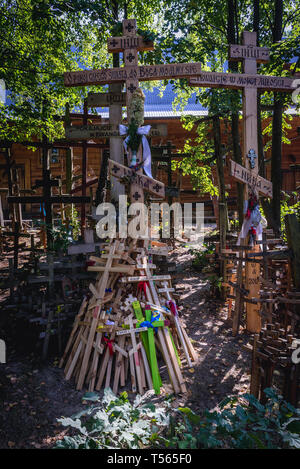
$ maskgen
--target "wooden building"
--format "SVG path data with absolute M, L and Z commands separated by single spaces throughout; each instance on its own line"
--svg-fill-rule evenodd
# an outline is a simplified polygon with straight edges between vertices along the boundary
M 151 145 L 157 146 L 165 144 L 170 140 L 177 150 L 182 150 L 187 139 L 192 139 L 196 137 L 195 130 L 189 132 L 183 128 L 180 119 L 181 111 L 172 109 L 172 102 L 175 96 L 169 84 L 162 98 L 159 95 L 159 91 L 156 87 L 153 92 L 146 91 L 145 112 L 145 124 L 166 124 L 168 131 L 167 137 L 158 137 L 152 138 Z M 291 143 L 282 145 L 283 156 L 282 161 L 282 190 L 290 192 L 295 191 L 300 184 L 300 117 L 292 110 L 288 110 L 292 117 L 287 135 Z M 21 189 L 31 189 L 37 179 L 41 179 L 42 165 L 42 152 L 41 147 L 33 151 L 19 144 L 13 144 L 11 151 L 11 156 L 15 160 Z M 175 186 L 180 186 L 180 202 L 196 202 L 205 201 L 206 213 L 212 214 L 212 205 L 210 194 L 201 194 L 193 189 L 190 175 L 182 176 L 178 171 L 173 173 L 172 179 Z M 66 171 L 66 149 L 53 147 L 50 151 L 51 171 L 53 177 L 65 177 Z M 103 150 L 98 148 L 89 148 L 87 162 L 87 181 L 98 177 L 101 165 Z M 228 161 L 231 157 L 230 153 L 226 153 L 225 181 L 229 195 L 229 202 L 234 202 L 236 195 L 236 184 L 229 175 L 228 168 Z M 208 114 L 199 103 L 195 103 L 195 95 L 193 95 L 185 109 L 185 114 L 191 114 L 200 118 Z M 73 147 L 73 159 L 74 175 L 81 175 L 82 151 L 81 147 Z M 0 152 L 0 187 L 3 189 L 7 188 L 7 176 L 5 172 L 5 160 Z M 28 203 L 23 209 L 23 213 L 30 218 L 32 213 L 36 213 L 42 208 L 37 204 L 31 207 Z M 162 181 L 167 185 L 167 174 L 162 165 L 157 167 L 156 178 Z M 266 155 L 266 178 L 270 179 L 271 175 L 270 150 Z M 7 218 L 8 208 L 6 200 L 6 192 L 2 190 L 1 194 L 4 217 Z M 99 109 L 103 123 L 108 122 L 108 109 Z M 79 118 L 72 118 L 74 126 L 82 123 Z M 101 118 L 97 118 L 92 122 L 97 123 L 101 122 Z M 225 134 L 223 131 L 222 135 L 226 146 Z M 105 143 L 105 139 L 98 142 Z M 267 121 L 262 124 L 267 126 Z M 95 184 L 92 191 L 96 190 Z M 37 194 L 41 193 L 39 188 Z

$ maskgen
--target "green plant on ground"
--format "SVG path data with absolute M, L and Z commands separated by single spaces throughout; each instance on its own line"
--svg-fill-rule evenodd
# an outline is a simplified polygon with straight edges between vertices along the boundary
M 210 261 L 208 257 L 208 255 L 216 253 L 215 252 L 215 245 L 211 244 L 203 243 L 204 249 L 198 250 L 200 249 L 190 249 L 189 251 L 194 257 L 192 261 L 192 265 L 195 269 L 200 270 L 201 270 L 210 263 Z
M 214 296 L 219 296 L 221 292 L 223 278 L 218 276 L 217 274 L 213 274 L 208 277 L 208 279 L 210 283 L 210 287 L 211 295 Z
M 295 192 L 294 192 L 290 195 L 285 192 L 281 191 L 283 192 L 283 197 L 281 201 L 280 209 L 281 229 L 282 237 L 286 242 L 286 230 L 285 223 L 284 219 L 286 215 L 291 214 L 296 214 L 297 217 L 300 222 L 300 199 L 299 195 Z
M 178 408 L 174 417 L 172 416 L 167 434 L 159 437 L 159 442 L 168 448 L 188 449 L 193 448 L 225 448 L 260 449 L 300 448 L 300 411 L 287 402 L 270 387 L 264 391 L 268 398 L 264 406 L 252 394 L 246 394 L 238 398 L 226 398 L 219 406 L 221 411 L 205 411 L 203 417 L 199 417 L 189 408 Z
M 71 205 L 71 210 L 69 216 L 69 225 L 71 232 L 73 241 L 77 241 L 80 235 L 80 223 L 79 214 L 75 206 L 73 205 Z
M 229 220 L 229 230 L 232 232 L 237 232 L 239 229 L 239 220 L 235 218 L 233 218 Z
M 158 437 L 161 431 L 169 425 L 169 418 L 167 414 L 168 403 L 163 407 L 155 407 L 154 404 L 145 402 L 150 393 L 147 393 L 142 397 L 138 395 L 132 404 L 130 403 L 126 392 L 122 393 L 119 397 L 115 396 L 110 389 L 105 389 L 103 398 L 101 404 L 98 393 L 88 393 L 82 398 L 86 400 L 98 402 L 71 418 L 64 417 L 57 420 L 64 426 L 73 428 L 77 434 L 74 436 L 65 436 L 63 440 L 58 441 L 55 448 L 66 449 L 110 449 L 114 448 L 125 449 L 136 449 L 149 447 Z
M 70 228 L 69 228 L 60 221 L 59 221 L 58 225 L 50 230 L 52 235 L 53 243 L 53 250 L 57 252 L 61 251 L 66 252 L 69 245 L 71 241 L 71 232 Z

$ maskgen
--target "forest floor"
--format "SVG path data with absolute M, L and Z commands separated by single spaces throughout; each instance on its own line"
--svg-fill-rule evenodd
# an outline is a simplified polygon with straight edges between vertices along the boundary
M 219 300 L 211 295 L 208 277 L 194 270 L 191 265 L 191 257 L 186 248 L 180 246 L 173 252 L 170 260 L 175 261 L 181 272 L 173 282 L 180 290 L 181 318 L 199 356 L 197 363 L 190 369 L 183 369 L 183 374 L 187 384 L 188 393 L 174 397 L 173 406 L 188 406 L 197 413 L 207 410 L 215 409 L 224 398 L 231 395 L 239 395 L 249 391 L 251 355 L 241 347 L 249 342 L 250 336 L 242 330 L 237 337 L 233 337 L 226 309 Z M 0 364 L 0 448 L 52 448 L 57 439 L 61 438 L 67 432 L 56 420 L 62 416 L 69 417 L 83 409 L 82 397 L 86 391 L 76 391 L 73 382 L 64 381 L 63 371 L 58 368 L 58 358 L 53 358 L 43 365 L 36 353 L 21 354 L 8 346 L 6 365 Z M 161 396 L 151 398 L 156 402 L 164 399 L 165 395 L 173 393 L 170 384 L 164 384 Z M 128 397 L 133 397 L 131 392 Z

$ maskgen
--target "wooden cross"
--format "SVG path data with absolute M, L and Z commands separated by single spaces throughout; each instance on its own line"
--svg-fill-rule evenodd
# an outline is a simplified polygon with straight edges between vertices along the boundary
M 47 234 L 48 246 L 52 246 L 52 236 L 51 232 L 52 226 L 52 205 L 64 203 L 65 204 L 82 203 L 86 204 L 91 202 L 90 197 L 86 196 L 72 196 L 63 194 L 61 195 L 52 195 L 52 187 L 58 187 L 59 180 L 51 179 L 50 170 L 46 170 L 43 175 L 43 181 L 38 181 L 38 184 L 43 187 L 43 196 L 8 196 L 7 200 L 9 204 L 10 203 L 15 203 L 28 204 L 37 203 L 44 204 L 45 208 L 46 216 Z
M 92 350 L 94 338 L 100 315 L 101 310 L 103 306 L 103 300 L 105 295 L 105 291 L 107 287 L 109 276 L 109 269 L 112 264 L 114 255 L 119 246 L 119 241 L 115 241 L 110 247 L 106 264 L 107 270 L 103 272 L 103 273 L 96 286 L 98 293 L 98 298 L 89 306 L 93 306 L 93 312 L 91 325 L 83 357 L 80 373 L 77 384 L 77 388 L 78 390 L 82 389 L 84 383 L 89 361 Z M 95 352 L 94 355 L 92 371 L 97 369 L 98 357 L 99 354 Z M 92 378 L 93 384 L 95 379 L 95 374 Z M 102 319 L 103 313 L 101 317 Z
M 190 368 L 192 367 L 192 361 L 190 357 L 190 353 L 194 361 L 196 360 L 197 356 L 186 334 L 184 337 L 183 329 L 181 327 L 177 307 L 175 301 L 171 297 L 170 292 L 174 291 L 174 289 L 168 287 L 168 283 L 162 281 L 163 289 L 159 289 L 159 292 L 165 292 L 168 302 L 173 302 L 174 308 L 173 315 L 179 339 L 183 348 L 185 357 L 186 357 L 187 363 Z
M 14 232 L 4 232 L 3 231 L 2 236 L 12 236 L 14 239 L 14 249 L 13 247 L 14 253 L 14 259 L 13 266 L 14 270 L 17 270 L 18 266 L 18 253 L 20 248 L 26 245 L 24 244 L 19 245 L 19 240 L 21 237 L 25 237 L 29 238 L 30 234 L 21 233 L 20 230 L 20 226 L 18 222 L 15 222 Z
M 197 77 L 190 78 L 189 82 L 191 86 L 206 87 L 234 88 L 243 90 L 243 152 L 245 168 L 235 163 L 231 163 L 231 174 L 237 179 L 245 183 L 245 199 L 248 200 L 248 188 L 250 185 L 256 194 L 259 191 L 268 196 L 272 196 L 272 184 L 259 176 L 257 158 L 254 160 L 254 154 L 258 156 L 257 125 L 257 91 L 260 90 L 288 92 L 292 92 L 294 88 L 294 79 L 283 77 L 263 76 L 257 74 L 257 63 L 265 62 L 269 60 L 269 51 L 265 48 L 256 47 L 256 32 L 251 32 L 243 31 L 243 46 L 231 45 L 229 50 L 230 60 L 243 60 L 243 74 L 208 72 L 203 72 Z M 247 264 L 246 279 L 247 279 L 246 286 L 249 291 L 249 297 L 258 297 L 260 288 L 259 275 L 259 264 Z M 259 332 L 261 328 L 261 318 L 257 306 L 247 303 L 247 330 L 251 332 Z M 251 160 L 246 156 L 252 155 Z
M 171 276 L 169 275 L 156 275 L 150 276 L 152 275 L 148 275 L 146 276 L 143 275 L 139 276 L 122 277 L 120 282 L 124 283 L 128 283 L 137 282 L 146 281 L 146 282 L 150 280 L 152 281 L 163 280 L 171 280 Z
M 87 103 L 88 107 L 107 107 L 112 105 L 113 104 L 118 104 L 122 106 L 126 106 L 126 94 L 125 92 L 117 93 L 110 92 L 106 93 L 89 93 L 87 99 Z
M 102 138 L 114 138 L 116 137 L 121 138 L 118 125 L 116 124 L 91 124 L 80 126 L 75 126 L 67 127 L 65 133 L 67 138 L 77 140 L 101 139 Z M 151 137 L 166 136 L 167 132 L 167 124 L 156 124 L 150 129 L 149 136 Z
M 135 330 L 133 327 L 133 318 L 131 313 L 126 320 L 129 324 L 129 329 L 131 340 L 132 347 L 129 353 L 130 369 L 131 373 L 132 391 L 136 393 L 136 387 L 135 372 L 136 370 L 136 375 L 138 384 L 139 394 L 142 395 L 143 391 L 141 371 L 141 365 L 140 361 L 139 350 L 141 346 L 141 341 L 138 345 L 136 342 Z
M 168 202 L 171 206 L 174 197 L 179 197 L 179 188 L 173 187 L 172 180 L 172 160 L 179 158 L 187 158 L 191 157 L 191 153 L 172 153 L 172 149 L 175 149 L 176 147 L 172 145 L 170 141 L 165 145 L 150 148 L 153 152 L 152 157 L 153 162 L 163 162 L 167 163 L 168 185 L 166 189 L 166 194 L 168 197 Z
M 273 193 L 272 182 L 262 177 L 257 174 L 253 174 L 253 171 L 249 170 L 230 159 L 230 175 L 236 180 L 245 184 L 253 189 L 254 189 L 266 196 L 272 198 Z
M 151 371 L 153 386 L 156 394 L 160 394 L 160 388 L 162 384 L 158 368 L 155 343 L 154 335 L 154 331 L 153 327 L 162 327 L 165 325 L 165 321 L 156 320 L 152 322 L 152 327 L 146 327 L 147 333 L 142 334 L 142 338 L 147 355 L 149 360 Z M 132 305 L 136 316 L 139 320 L 138 324 L 141 324 L 145 321 L 143 317 L 139 302 L 134 302 Z M 147 305 L 145 309 L 146 320 L 149 324 L 153 318 L 151 309 Z
M 138 51 L 149 50 L 153 50 L 153 45 L 144 41 L 142 37 L 137 36 L 136 20 L 132 19 L 127 19 L 123 21 L 123 37 L 109 38 L 109 51 L 115 52 L 119 51 L 123 51 L 124 63 L 124 67 L 116 68 L 87 71 L 73 72 L 65 72 L 64 79 L 65 86 L 102 85 L 112 83 L 126 83 L 127 120 L 130 122 L 129 107 L 132 97 L 133 92 L 139 87 L 139 81 L 147 81 L 183 78 L 199 74 L 201 70 L 201 63 L 189 63 L 146 66 L 138 66 Z M 131 196 L 137 192 L 141 193 L 141 198 L 140 202 L 143 202 L 143 191 L 133 183 L 131 189 Z M 137 155 L 137 163 L 141 162 L 141 149 Z
M 105 388 L 106 388 L 110 386 L 110 380 L 113 360 L 113 356 L 110 351 L 110 347 L 107 345 L 104 357 L 101 365 L 101 369 L 99 377 L 96 388 L 98 391 L 101 388 L 105 373 L 106 371 L 106 375 Z M 110 342 L 113 353 L 115 352 L 117 347 L 119 352 L 124 354 L 127 355 L 125 351 L 119 347 L 114 344 L 115 335 L 116 331 L 114 330 L 112 334 L 110 334 Z M 117 325 L 119 320 L 120 320 L 121 315 L 119 312 L 115 320 L 115 325 Z M 96 365 L 95 370 L 96 371 L 97 370 L 97 366 Z M 101 336 L 102 338 L 102 333 Z
M 68 105 L 66 109 L 65 130 L 66 139 L 81 140 L 80 145 L 82 149 L 82 173 L 81 177 L 82 181 L 81 185 L 72 190 L 72 148 L 67 150 L 66 165 L 66 176 L 67 182 L 66 187 L 69 194 L 79 191 L 81 190 L 82 196 L 86 196 L 86 189 L 90 186 L 96 183 L 99 179 L 95 179 L 87 182 L 87 171 L 88 149 L 91 144 L 86 142 L 95 136 L 94 128 L 99 126 L 89 126 L 88 123 L 89 116 L 88 109 L 88 99 L 84 99 L 83 114 L 72 115 L 74 117 L 82 117 L 83 123 L 82 127 L 71 126 L 71 116 Z M 81 205 L 81 236 L 84 237 L 84 235 L 86 224 L 86 208 L 84 202 Z M 104 147 L 103 143 L 101 147 Z
M 91 202 L 90 197 L 84 196 L 57 195 L 52 195 L 52 187 L 59 187 L 59 180 L 51 178 L 49 154 L 49 146 L 46 138 L 44 136 L 43 155 L 43 179 L 36 181 L 36 187 L 43 187 L 43 196 L 9 196 L 7 199 L 8 203 L 12 203 L 28 204 L 35 203 L 44 204 L 46 215 L 46 223 L 48 247 L 52 246 L 53 239 L 52 232 L 52 204 L 62 204 L 60 203 L 68 204 L 79 203 L 83 204 Z
M 168 368 L 175 393 L 182 391 L 182 392 L 186 392 L 186 388 L 179 365 L 177 353 L 169 328 L 159 328 L 158 335 L 163 351 L 164 358 Z M 166 280 L 171 280 L 171 275 L 152 275 L 148 266 L 140 270 L 144 272 L 144 276 L 140 277 L 141 281 L 146 281 L 146 299 L 147 301 L 160 307 L 161 305 L 154 283 L 157 280 L 161 281 Z M 147 265 L 148 262 L 145 249 L 141 250 L 143 264 Z
M 11 156 L 11 147 L 10 145 L 5 148 L 4 156 L 5 158 L 5 168 L 7 176 L 8 187 L 7 191 L 9 196 L 16 195 L 20 195 L 20 192 L 18 182 L 18 174 L 15 166 L 16 166 L 15 162 Z M 22 213 L 21 204 L 13 205 L 11 211 L 12 217 L 12 221 L 13 229 L 15 229 L 14 225 L 17 221 L 19 223 L 19 227 L 22 228 Z M 26 190 L 22 191 L 26 193 Z
M 165 192 L 165 187 L 163 183 L 140 173 L 126 166 L 120 164 L 113 160 L 109 160 L 109 169 L 111 174 L 115 177 L 119 179 L 127 178 L 130 183 L 137 187 L 141 188 L 145 191 L 157 196 L 157 197 L 164 198 Z M 132 191 L 132 198 L 137 201 L 141 202 L 140 198 L 142 197 L 140 190 L 135 190 L 135 192 Z

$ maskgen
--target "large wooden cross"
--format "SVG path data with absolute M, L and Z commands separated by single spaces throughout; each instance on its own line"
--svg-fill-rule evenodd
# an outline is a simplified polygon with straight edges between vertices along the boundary
M 169 79 L 184 78 L 199 74 L 201 70 L 201 63 L 196 63 L 168 64 L 164 65 L 138 66 L 138 51 L 153 50 L 153 43 L 145 41 L 142 37 L 137 35 L 136 19 L 127 19 L 123 21 L 123 37 L 113 37 L 108 39 L 108 52 L 123 52 L 124 62 L 124 67 L 86 71 L 68 72 L 64 74 L 64 80 L 65 86 L 72 86 L 101 85 L 115 83 L 126 83 L 127 120 L 130 121 L 129 108 L 133 92 L 139 88 L 139 81 L 148 81 Z M 143 202 L 144 198 L 142 188 L 135 184 L 131 185 L 131 200 L 136 201 Z M 137 155 L 137 163 L 141 162 L 142 154 L 140 150 Z
M 256 46 L 256 32 L 243 31 L 243 45 L 230 45 L 229 52 L 229 60 L 243 61 L 243 74 L 233 73 L 203 72 L 198 76 L 190 78 L 189 83 L 193 86 L 243 89 L 243 153 L 244 167 L 231 160 L 231 174 L 235 179 L 245 183 L 245 190 L 244 199 L 248 201 L 248 192 L 250 188 L 258 195 L 258 191 L 272 198 L 272 183 L 259 176 L 258 157 L 257 118 L 257 91 L 271 91 L 292 92 L 294 88 L 294 79 L 283 77 L 257 75 L 257 63 L 267 62 L 269 58 L 269 49 Z M 259 297 L 260 285 L 260 271 L 259 264 L 247 263 L 246 276 L 246 287 L 249 291 L 249 297 Z M 247 329 L 251 332 L 259 332 L 261 328 L 261 319 L 258 307 L 247 302 Z
M 149 50 L 153 50 L 153 45 L 144 41 L 141 36 L 137 36 L 136 19 L 123 20 L 123 37 L 119 38 L 112 38 L 108 39 L 109 51 L 112 52 L 123 51 L 125 66 L 116 68 L 67 72 L 64 75 L 64 85 L 69 87 L 74 86 L 103 85 L 113 83 L 120 83 L 125 82 L 127 94 L 126 97 L 127 107 L 130 102 L 132 94 L 139 86 L 139 81 L 147 81 L 184 78 L 194 75 L 198 75 L 201 71 L 201 63 L 178 63 L 165 64 L 142 66 L 138 66 L 138 51 Z M 117 49 L 113 49 L 113 43 L 116 43 Z

